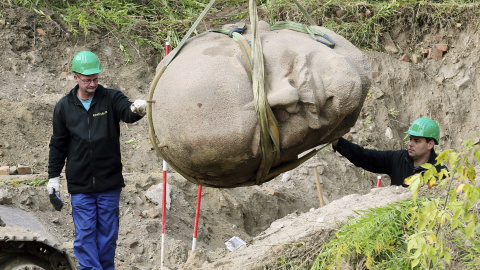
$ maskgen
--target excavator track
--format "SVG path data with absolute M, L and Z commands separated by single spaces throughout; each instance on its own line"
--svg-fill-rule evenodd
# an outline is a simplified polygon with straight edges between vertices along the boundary
M 0 269 L 10 269 L 14 270 L 21 269 L 42 269 L 67 270 L 76 269 L 72 260 L 65 250 L 60 248 L 58 244 L 52 241 L 41 234 L 30 229 L 17 226 L 7 226 L 5 227 L 0 227 Z

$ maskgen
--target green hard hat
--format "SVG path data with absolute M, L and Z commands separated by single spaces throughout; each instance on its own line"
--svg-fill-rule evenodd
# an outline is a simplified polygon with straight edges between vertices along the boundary
M 96 74 L 102 72 L 102 67 L 98 58 L 95 54 L 89 51 L 81 51 L 75 55 L 72 61 L 72 71 L 81 74 L 85 75 L 89 75 Z
M 433 120 L 429 118 L 419 118 L 414 121 L 407 132 L 404 133 L 415 136 L 422 137 L 430 138 L 434 139 L 436 145 L 438 145 L 440 134 L 440 130 L 438 124 Z

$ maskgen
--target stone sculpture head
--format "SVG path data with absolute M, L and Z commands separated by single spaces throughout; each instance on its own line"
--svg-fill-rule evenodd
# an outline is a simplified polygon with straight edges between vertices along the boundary
M 254 106 L 251 79 L 245 58 L 237 42 L 228 36 L 220 33 L 206 32 L 189 40 L 166 69 L 159 81 L 154 92 L 155 105 L 152 110 L 153 123 L 163 158 L 189 180 L 198 184 L 215 187 L 232 187 L 252 184 L 262 156 L 260 145 L 260 125 Z M 336 47 L 332 49 L 314 40 L 307 34 L 290 30 L 271 31 L 267 23 L 261 23 L 261 33 L 265 70 L 265 86 L 268 102 L 279 124 L 281 157 L 273 167 L 278 166 L 295 159 L 304 151 L 338 138 L 346 133 L 355 124 L 371 82 L 370 67 L 364 54 L 344 38 L 327 29 L 317 27 L 335 41 Z M 252 36 L 248 32 L 243 35 L 248 39 Z

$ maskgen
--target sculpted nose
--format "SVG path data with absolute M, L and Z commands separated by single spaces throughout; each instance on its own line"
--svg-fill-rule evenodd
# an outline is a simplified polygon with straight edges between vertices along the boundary
M 268 89 L 267 97 L 269 104 L 272 109 L 283 109 L 290 113 L 297 113 L 301 107 L 298 105 L 300 97 L 298 89 L 293 86 L 293 80 L 289 78 L 283 78 L 283 79 L 273 84 L 271 89 Z

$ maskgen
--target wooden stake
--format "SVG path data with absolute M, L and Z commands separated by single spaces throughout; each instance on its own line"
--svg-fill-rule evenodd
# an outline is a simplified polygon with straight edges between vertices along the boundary
M 315 180 L 317 189 L 317 193 L 319 198 L 320 207 L 326 206 L 323 198 L 323 193 L 319 177 L 319 173 L 318 172 L 317 167 L 322 165 L 321 163 L 317 163 L 315 164 L 310 165 L 307 167 L 313 168 L 315 176 Z

